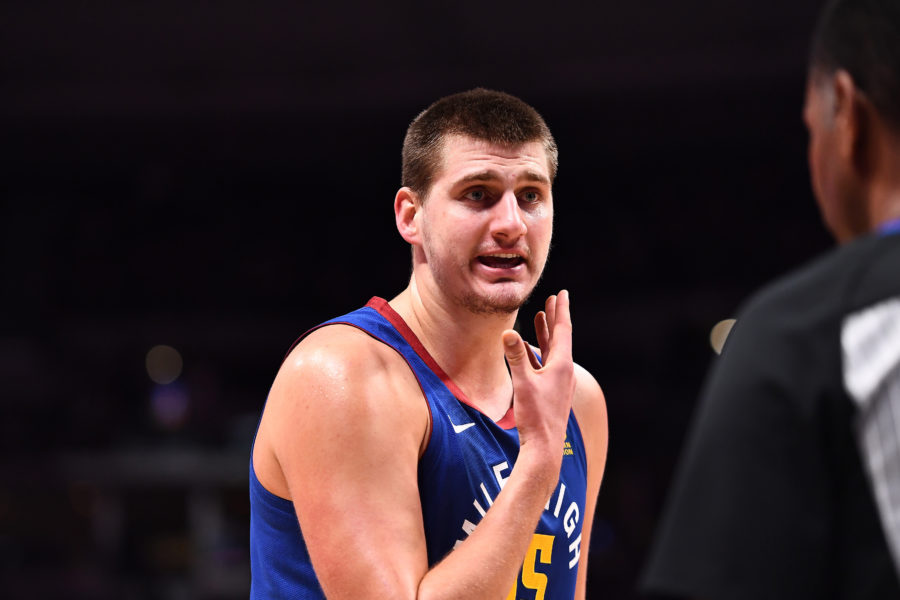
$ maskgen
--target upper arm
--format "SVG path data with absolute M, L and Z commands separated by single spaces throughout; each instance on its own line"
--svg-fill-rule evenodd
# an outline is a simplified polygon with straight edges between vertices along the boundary
M 418 456 L 428 424 L 427 407 L 414 377 L 401 357 L 386 346 L 357 331 L 335 326 L 315 332 L 291 354 L 279 373 L 270 392 L 257 441 L 263 445 L 259 452 L 275 461 L 295 510 L 317 576 L 328 598 L 412 597 L 428 566 L 417 480 Z
M 585 513 L 585 518 L 582 532 L 581 553 L 575 598 L 585 598 L 588 556 L 592 526 L 598 494 L 605 468 L 608 445 L 608 426 L 606 405 L 603 393 L 597 381 L 585 370 L 576 364 L 576 389 L 573 401 L 573 408 L 584 442 L 587 461 L 587 479 Z

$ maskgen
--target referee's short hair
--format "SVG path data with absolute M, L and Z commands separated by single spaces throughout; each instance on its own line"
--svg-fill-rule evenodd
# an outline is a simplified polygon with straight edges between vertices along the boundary
M 823 10 L 813 35 L 810 53 L 810 71 L 812 75 L 830 75 L 842 68 L 849 73 L 858 89 L 865 94 L 893 130 L 900 131 L 900 0 L 831 0 Z

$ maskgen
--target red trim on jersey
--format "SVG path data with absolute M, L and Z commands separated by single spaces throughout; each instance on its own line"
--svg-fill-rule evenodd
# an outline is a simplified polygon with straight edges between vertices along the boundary
M 482 412 L 451 379 L 430 354 L 415 334 L 396 311 L 382 298 L 376 296 L 370 299 L 366 306 L 374 309 L 393 325 L 430 369 L 436 374 L 449 390 L 459 401 L 476 410 Z M 504 429 L 510 429 L 515 427 L 515 418 L 512 404 L 507 412 L 496 424 Z
M 513 402 L 505 415 L 495 423 L 503 429 L 511 429 L 516 427 L 514 409 L 513 411 L 514 402 Z

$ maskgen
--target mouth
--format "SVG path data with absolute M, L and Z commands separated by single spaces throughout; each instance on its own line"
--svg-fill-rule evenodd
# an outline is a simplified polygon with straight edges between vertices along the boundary
M 525 263 L 525 259 L 521 255 L 512 253 L 499 253 L 495 254 L 478 256 L 477 259 L 480 263 L 490 268 L 499 269 L 511 269 Z

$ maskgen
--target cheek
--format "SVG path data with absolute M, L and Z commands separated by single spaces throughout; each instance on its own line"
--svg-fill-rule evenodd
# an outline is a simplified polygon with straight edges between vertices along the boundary
M 452 220 L 444 213 L 424 212 L 421 220 L 423 238 L 433 243 L 440 240 L 444 237 L 448 230 L 452 228 Z
M 529 231 L 534 235 L 534 238 L 548 245 L 552 235 L 553 225 L 553 214 L 552 209 L 543 209 L 533 216 L 528 226 Z
M 810 176 L 815 199 L 824 222 L 833 235 L 840 237 L 840 231 L 847 220 L 846 205 L 842 200 L 846 195 L 846 190 L 842 190 L 841 182 L 846 179 L 840 174 L 840 166 L 830 148 L 831 140 L 819 138 L 811 141 L 809 150 Z
M 828 197 L 830 189 L 830 184 L 827 179 L 831 170 L 825 162 L 827 157 L 820 137 L 815 136 L 810 140 L 808 152 L 808 158 L 811 182 L 814 194 L 820 205 L 824 207 L 827 196 Z
M 433 215 L 429 218 L 423 219 L 422 226 L 422 241 L 424 250 L 429 262 L 433 264 L 435 268 L 443 268 L 439 265 L 461 264 L 466 262 L 473 243 L 472 239 L 473 235 L 465 219 L 456 218 L 456 215 L 446 213 L 439 215 Z
M 817 198 L 820 197 L 819 178 L 820 180 L 818 164 L 818 151 L 814 139 L 809 139 L 807 156 L 810 180 L 811 185 Z

